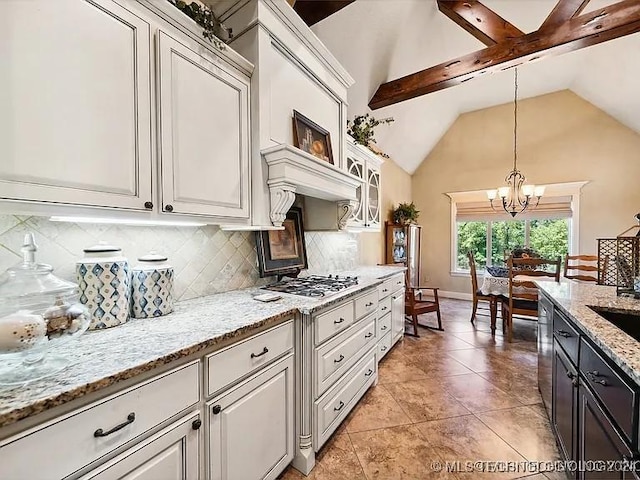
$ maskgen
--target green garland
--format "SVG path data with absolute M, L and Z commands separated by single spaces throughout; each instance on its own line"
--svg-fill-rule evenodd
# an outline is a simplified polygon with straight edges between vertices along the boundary
M 221 38 L 224 42 L 232 37 L 231 29 L 226 28 L 209 7 L 192 2 L 189 4 L 182 0 L 167 0 L 173 5 L 197 23 L 203 30 L 203 37 L 212 42 L 219 42 Z
M 354 117 L 353 121 L 347 121 L 347 133 L 354 138 L 355 141 L 360 144 L 368 147 L 371 141 L 375 142 L 374 133 L 375 127 L 381 124 L 389 124 L 394 122 L 394 118 L 391 117 L 378 120 L 367 113 L 367 114 Z

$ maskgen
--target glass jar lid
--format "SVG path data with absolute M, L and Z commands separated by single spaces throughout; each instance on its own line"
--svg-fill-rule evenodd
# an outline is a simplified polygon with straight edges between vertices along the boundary
M 0 304 L 31 296 L 53 295 L 73 292 L 77 288 L 75 284 L 61 279 L 52 273 L 53 269 L 51 265 L 36 263 L 35 254 L 37 247 L 32 233 L 27 233 L 25 237 L 21 251 L 23 255 L 23 262 L 7 270 L 0 278 Z

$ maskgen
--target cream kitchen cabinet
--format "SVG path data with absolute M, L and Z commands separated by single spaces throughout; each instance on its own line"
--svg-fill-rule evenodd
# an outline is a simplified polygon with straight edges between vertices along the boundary
M 291 353 L 242 383 L 210 401 L 207 405 L 208 439 L 207 449 L 209 457 L 207 478 L 211 480 L 274 480 L 294 458 L 294 371 L 293 354 Z
M 196 480 L 200 478 L 199 470 L 202 423 L 199 413 L 187 416 L 146 440 L 81 478 L 81 480 Z
M 0 1 L 0 56 L 3 60 L 3 72 L 0 79 L 0 197 L 4 199 L 145 210 L 145 202 L 152 202 L 152 75 L 150 62 L 151 28 L 149 21 L 110 0 L 93 0 L 27 1 Z
M 216 55 L 201 48 L 199 44 L 181 36 L 177 38 L 163 31 L 157 33 L 158 57 L 162 195 L 162 210 L 168 212 L 222 217 L 249 218 L 249 78 L 223 64 Z
M 365 147 L 356 143 L 351 137 L 347 137 L 347 145 L 346 166 L 347 172 L 361 180 L 361 183 L 357 190 L 357 199 L 351 216 L 347 223 L 348 226 L 365 230 L 380 231 L 381 227 L 381 173 L 380 169 L 383 161 L 380 157 Z
M 0 18 L 13 28 L 0 28 L 0 55 L 11 62 L 0 80 L 0 158 L 0 200 L 29 201 L 31 213 L 47 214 L 67 206 L 100 207 L 100 216 L 109 216 L 109 210 L 137 210 L 151 212 L 148 217 L 168 213 L 202 217 L 211 223 L 250 223 L 249 93 L 252 65 L 224 45 L 207 42 L 194 22 L 168 2 L 154 2 L 143 0 L 36 0 L 25 2 L 17 0 L 0 2 Z M 76 215 L 78 209 L 66 209 Z
M 405 321 L 405 302 L 404 275 L 397 275 L 390 278 L 389 283 L 393 286 L 394 290 L 391 296 L 391 307 L 392 341 L 392 345 L 403 338 Z

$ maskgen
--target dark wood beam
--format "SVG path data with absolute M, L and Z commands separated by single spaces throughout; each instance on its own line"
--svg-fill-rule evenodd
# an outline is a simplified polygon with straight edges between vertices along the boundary
M 528 34 L 520 38 L 507 41 L 398 79 L 381 84 L 368 105 L 372 109 L 377 109 L 466 82 L 478 76 L 503 70 L 543 57 L 565 53 L 608 41 L 640 31 L 640 0 L 625 0 L 608 7 L 576 17 L 555 28 Z
M 356 0 L 296 0 L 293 6 L 294 9 L 309 27 L 317 23 L 335 13 L 345 7 L 354 2 Z
M 549 15 L 542 24 L 539 30 L 556 27 L 561 24 L 578 15 L 582 12 L 589 2 L 589 0 L 559 0 Z
M 494 45 L 504 41 L 523 36 L 523 32 L 477 0 L 438 0 L 438 7 L 441 12 L 476 38 L 488 46 Z

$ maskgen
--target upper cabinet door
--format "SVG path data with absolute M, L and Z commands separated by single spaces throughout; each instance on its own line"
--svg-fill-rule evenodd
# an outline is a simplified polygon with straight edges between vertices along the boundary
M 347 172 L 363 180 L 363 183 L 357 187 L 356 194 L 357 198 L 354 210 L 348 223 L 353 226 L 364 226 L 365 222 L 365 201 L 364 197 L 365 193 L 364 187 L 365 175 L 365 167 L 364 163 L 356 159 L 351 156 L 347 156 Z
M 381 210 L 380 172 L 378 170 L 371 168 L 367 168 L 367 186 L 368 190 L 367 195 L 367 210 L 368 208 L 366 227 L 376 227 L 380 226 Z
M 144 209 L 144 202 L 152 200 L 150 57 L 150 27 L 144 20 L 110 0 L 1 0 L 0 5 L 0 58 L 3 64 L 0 79 L 0 198 L 7 199 L 139 209 Z
M 162 195 L 164 211 L 231 218 L 249 218 L 249 114 L 248 107 L 249 79 L 226 64 L 221 59 L 194 42 L 184 39 L 179 41 L 161 30 L 158 34 L 158 54 Z

